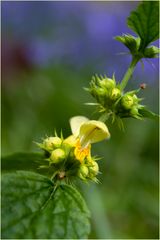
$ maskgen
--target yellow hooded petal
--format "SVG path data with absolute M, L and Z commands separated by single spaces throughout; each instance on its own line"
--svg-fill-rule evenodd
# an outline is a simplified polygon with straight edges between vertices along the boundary
M 104 123 L 100 121 L 91 120 L 86 122 L 81 125 L 80 130 L 79 136 L 82 147 L 84 147 L 91 143 L 93 143 L 101 141 L 110 137 L 110 135 L 109 131 L 107 127 Z
M 70 120 L 70 122 L 71 130 L 74 136 L 78 137 L 80 128 L 82 124 L 88 121 L 89 121 L 89 119 L 83 116 L 74 116 L 76 117 L 72 117 Z

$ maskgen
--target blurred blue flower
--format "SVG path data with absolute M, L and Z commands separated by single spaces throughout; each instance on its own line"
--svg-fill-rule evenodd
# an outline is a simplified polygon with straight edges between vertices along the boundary
M 9 39 L 8 44 L 14 47 L 14 44 L 24 46 L 24 58 L 26 58 L 30 65 L 38 67 L 44 67 L 55 64 L 71 65 L 75 69 L 89 66 L 95 70 L 98 73 L 102 72 L 111 75 L 116 71 L 116 75 L 121 79 L 129 63 L 130 57 L 126 55 L 127 56 L 118 55 L 119 53 L 128 51 L 123 45 L 113 40 L 114 36 L 124 33 L 131 33 L 126 24 L 126 19 L 129 14 L 136 6 L 139 2 L 45 2 L 41 1 L 35 2 L 25 2 L 7 1 L 2 3 L 2 43 Z M 151 79 L 155 79 L 158 73 L 158 61 L 154 59 L 155 70 L 149 65 L 145 63 L 145 69 L 143 74 L 150 75 Z M 13 54 L 13 51 L 2 54 Z M 138 74 L 142 73 L 138 66 L 138 68 Z M 15 55 L 11 57 L 14 59 Z

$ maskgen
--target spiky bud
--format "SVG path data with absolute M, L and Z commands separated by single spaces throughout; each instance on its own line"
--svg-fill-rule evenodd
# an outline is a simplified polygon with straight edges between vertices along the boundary
M 89 172 L 88 168 L 85 164 L 81 164 L 78 172 L 78 176 L 83 180 L 85 180 L 85 179 L 87 176 Z
M 109 78 L 105 78 L 100 81 L 100 86 L 109 90 L 110 89 L 114 88 L 115 86 L 116 85 L 114 80 Z
M 89 169 L 90 173 L 91 174 L 95 176 L 97 175 L 99 171 L 99 167 L 96 161 L 93 160 Z
M 68 137 L 63 141 L 63 145 L 66 145 L 71 148 L 74 147 L 76 143 L 76 139 L 74 135 L 72 135 Z
M 121 100 L 121 103 L 124 108 L 128 110 L 128 109 L 132 109 L 130 108 L 132 107 L 134 103 L 134 99 L 133 96 L 129 95 L 124 95 Z
M 65 158 L 65 154 L 64 150 L 63 150 L 59 148 L 57 149 L 56 149 L 53 151 L 52 152 L 50 158 L 51 162 L 56 164 L 62 162 Z
M 130 111 L 131 116 L 135 117 L 135 116 L 139 115 L 138 109 L 137 106 L 133 106 Z
M 111 94 L 111 98 L 112 100 L 116 100 L 121 96 L 121 92 L 119 88 L 113 88 Z
M 61 138 L 57 137 L 50 137 L 46 138 L 43 142 L 43 148 L 47 151 L 51 151 L 56 148 L 60 147 L 62 142 Z

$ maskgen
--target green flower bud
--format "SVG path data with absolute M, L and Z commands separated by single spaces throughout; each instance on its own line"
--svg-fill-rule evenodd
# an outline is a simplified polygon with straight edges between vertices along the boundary
M 91 165 L 89 169 L 90 173 L 92 176 L 96 176 L 97 175 L 99 171 L 99 167 L 96 161 L 92 161 Z
M 114 80 L 109 78 L 104 78 L 106 79 L 102 79 L 100 82 L 100 86 L 107 89 L 111 89 L 115 87 L 115 85 L 116 85 Z
M 98 97 L 98 99 L 105 96 L 106 94 L 106 90 L 100 87 L 94 87 L 96 88 L 92 88 L 91 92 L 92 96 L 96 98 L 97 99 Z
M 131 116 L 135 116 L 139 115 L 138 109 L 137 106 L 133 106 L 130 111 Z
M 120 89 L 116 88 L 113 88 L 111 94 L 111 98 L 112 100 L 116 100 L 121 96 L 121 92 Z
M 160 53 L 160 49 L 159 48 L 155 46 L 150 46 L 152 47 L 145 48 L 144 53 L 144 57 L 147 58 L 157 58 L 159 53 Z
M 46 138 L 43 142 L 43 145 L 45 150 L 50 151 L 54 149 L 55 148 L 56 148 L 60 147 L 62 142 L 61 138 L 57 137 L 50 137 Z
M 98 88 L 96 91 L 98 96 L 101 96 L 99 97 L 103 96 L 102 97 L 105 96 L 106 92 L 106 90 L 102 88 Z
M 63 144 L 68 145 L 70 148 L 75 147 L 76 143 L 76 141 L 77 141 L 75 136 L 73 135 L 72 135 L 68 137 L 63 141 Z
M 134 104 L 137 104 L 139 101 L 138 97 L 134 94 L 133 97 Z
M 68 155 L 68 153 L 71 158 L 75 157 L 74 156 L 74 152 L 73 149 L 76 145 L 76 143 L 77 141 L 75 136 L 73 135 L 69 136 L 68 138 L 64 139 L 64 141 L 62 143 L 61 147 L 65 152 L 67 157 Z
M 134 98 L 130 95 L 124 95 L 121 100 L 121 103 L 124 108 L 128 110 L 131 109 L 132 105 L 133 107 L 134 102 Z
M 83 180 L 85 180 L 86 176 L 87 178 L 88 172 L 89 174 L 88 167 L 86 165 L 82 164 L 81 164 L 78 172 L 78 176 Z
M 53 151 L 52 152 L 50 157 L 51 161 L 51 162 L 57 164 L 55 163 L 59 163 L 65 159 L 65 154 L 64 150 L 63 150 L 59 148 L 57 149 L 56 149 Z

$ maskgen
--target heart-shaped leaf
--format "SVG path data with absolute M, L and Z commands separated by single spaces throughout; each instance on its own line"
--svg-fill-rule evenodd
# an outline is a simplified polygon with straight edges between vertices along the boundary
M 143 50 L 144 49 L 152 42 L 158 39 L 159 37 L 159 2 L 157 1 L 143 1 L 143 2 L 139 4 L 138 8 L 134 11 L 132 11 L 127 21 L 128 26 L 135 32 L 136 32 L 141 39 L 141 44 L 140 48 Z
M 90 230 L 89 217 L 89 212 L 83 198 L 77 190 L 69 185 L 63 184 L 57 186 L 48 178 L 42 175 L 36 173 L 24 171 L 19 171 L 15 173 L 7 173 L 2 175 L 2 238 L 5 239 L 9 238 L 16 239 L 74 239 L 87 238 Z
M 23 152 L 19 153 L 14 153 L 10 155 L 4 156 L 2 157 L 1 161 L 1 165 L 2 171 L 7 171 L 24 170 L 29 170 L 39 171 L 39 166 L 45 163 L 46 163 L 44 154 L 40 153 L 28 153 Z

